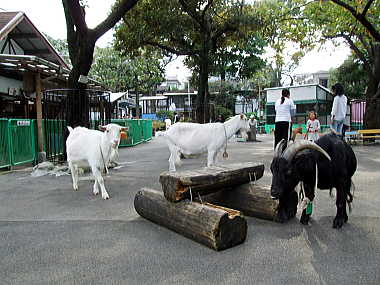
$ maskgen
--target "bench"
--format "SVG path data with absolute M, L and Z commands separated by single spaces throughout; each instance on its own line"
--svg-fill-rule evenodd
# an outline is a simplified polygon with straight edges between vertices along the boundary
M 364 130 L 359 130 L 357 131 L 361 139 L 363 140 L 363 144 L 366 139 L 379 139 L 380 137 L 380 129 L 368 129 Z
M 359 133 L 356 131 L 347 131 L 349 132 L 345 132 L 345 138 L 348 143 L 351 144 L 354 142 L 356 143 L 357 140 L 359 140 Z

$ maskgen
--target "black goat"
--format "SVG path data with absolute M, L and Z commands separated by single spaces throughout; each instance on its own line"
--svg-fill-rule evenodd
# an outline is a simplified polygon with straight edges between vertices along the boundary
M 280 221 L 286 221 L 296 215 L 297 194 L 295 188 L 299 182 L 303 182 L 305 196 L 309 201 L 313 201 L 316 188 L 323 189 L 336 189 L 336 201 L 337 213 L 333 223 L 333 228 L 340 228 L 348 219 L 346 208 L 346 202 L 351 203 L 353 199 L 351 188 L 352 183 L 351 179 L 355 172 L 357 167 L 357 161 L 354 153 L 350 146 L 334 133 L 330 133 L 321 137 L 314 143 L 305 140 L 296 142 L 289 146 L 282 152 L 285 141 L 281 141 L 276 147 L 274 156 L 271 166 L 272 176 L 271 194 L 273 199 L 280 199 L 279 216 Z M 311 213 L 304 208 L 300 222 L 303 224 L 308 224 Z M 318 179 L 316 182 L 316 164 L 318 172 Z

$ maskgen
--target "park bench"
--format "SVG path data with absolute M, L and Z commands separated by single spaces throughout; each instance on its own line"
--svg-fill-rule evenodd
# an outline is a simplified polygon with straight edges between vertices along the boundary
M 350 132 L 345 132 L 345 138 L 348 143 L 351 144 L 354 142 L 356 143 L 359 138 L 359 133 L 356 131 L 348 131 Z
M 360 138 L 363 142 L 363 145 L 366 139 L 373 139 L 375 140 L 380 138 L 380 129 L 368 129 L 364 130 L 359 130 L 357 131 L 360 137 Z

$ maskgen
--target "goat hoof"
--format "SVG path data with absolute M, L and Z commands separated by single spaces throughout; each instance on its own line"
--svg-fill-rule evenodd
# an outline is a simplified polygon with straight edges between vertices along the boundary
M 308 225 L 308 223 L 309 225 L 310 215 L 306 214 L 302 214 L 300 221 L 300 223 L 304 225 Z
M 95 196 L 99 194 L 99 191 L 93 191 L 93 193 Z
M 337 228 L 338 229 L 342 227 L 344 223 L 345 219 L 346 218 L 338 217 L 340 218 L 336 217 L 333 222 L 333 228 Z
M 104 200 L 108 200 L 109 199 L 109 195 L 108 194 L 106 195 L 102 195 L 102 197 Z

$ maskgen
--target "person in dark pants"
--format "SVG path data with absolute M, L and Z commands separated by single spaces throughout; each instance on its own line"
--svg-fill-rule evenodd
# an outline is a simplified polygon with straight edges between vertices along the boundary
M 296 107 L 294 104 L 293 100 L 288 97 L 290 97 L 290 93 L 288 89 L 283 89 L 281 98 L 278 99 L 275 104 L 275 110 L 276 114 L 275 121 L 275 138 L 274 149 L 283 138 L 287 143 L 290 135 L 291 127 L 291 119 L 295 114 Z M 286 147 L 286 143 L 284 147 Z

